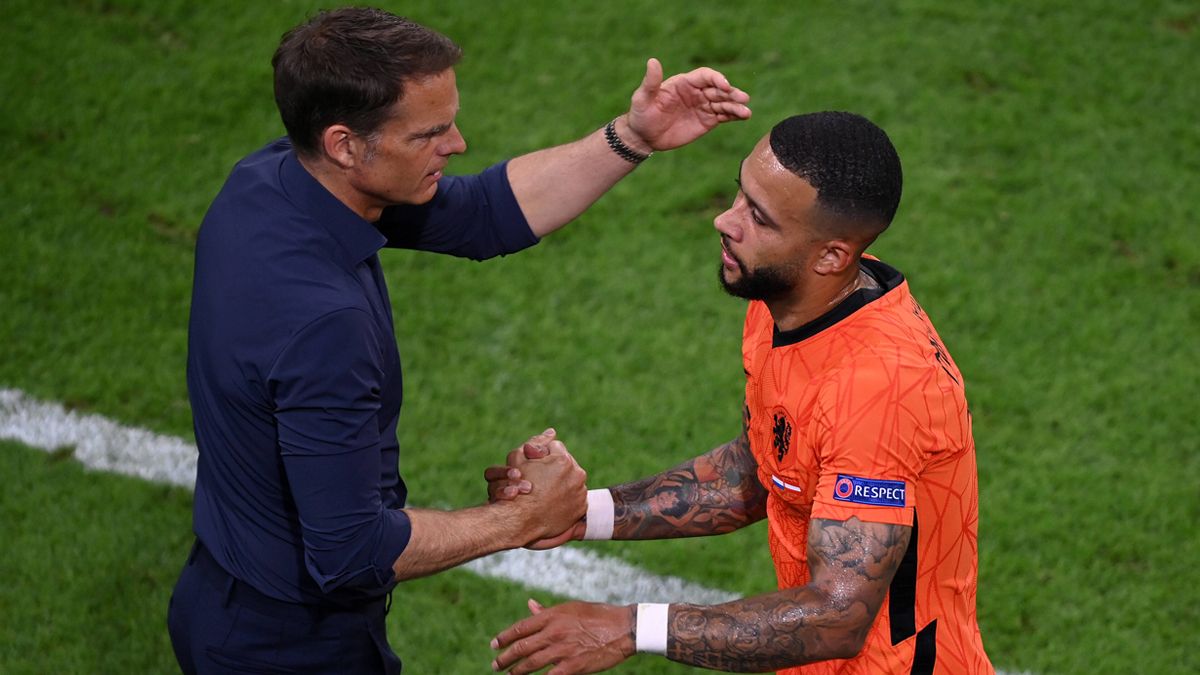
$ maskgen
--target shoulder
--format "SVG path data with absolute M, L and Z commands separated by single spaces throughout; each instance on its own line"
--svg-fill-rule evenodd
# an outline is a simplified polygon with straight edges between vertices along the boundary
M 926 386 L 933 386 L 941 369 L 937 357 L 938 343 L 911 295 L 902 287 L 865 309 L 860 316 L 826 337 L 837 344 L 829 346 L 829 352 L 836 355 L 830 362 L 822 378 L 826 386 L 839 391 L 851 387 L 859 391 L 875 391 L 892 399 Z
M 747 364 L 752 360 L 752 355 L 766 349 L 770 349 L 774 323 L 768 308 L 761 301 L 751 301 L 748 306 L 743 328 L 743 335 L 742 350 L 744 359 Z
M 760 333 L 764 330 L 769 330 L 774 327 L 774 322 L 769 310 L 763 302 L 755 300 L 748 303 L 744 324 L 744 337 L 748 337 L 754 334 Z

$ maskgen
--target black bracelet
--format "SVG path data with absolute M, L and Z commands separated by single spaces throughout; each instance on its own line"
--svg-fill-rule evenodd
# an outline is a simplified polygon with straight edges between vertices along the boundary
M 604 130 L 605 138 L 609 146 L 618 156 L 627 161 L 634 164 L 639 164 L 647 159 L 652 153 L 644 155 L 632 149 L 623 142 L 615 132 L 615 126 L 616 118 L 615 118 L 607 124 Z

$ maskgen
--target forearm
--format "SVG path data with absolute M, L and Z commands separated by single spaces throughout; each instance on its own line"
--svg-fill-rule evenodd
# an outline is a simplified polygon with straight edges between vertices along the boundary
M 874 614 L 863 602 L 850 599 L 839 601 L 837 595 L 822 592 L 810 585 L 712 606 L 671 604 L 668 615 L 667 658 L 682 663 L 718 670 L 737 672 L 760 672 L 776 670 L 822 660 L 848 658 L 856 655 Z
M 747 438 L 744 433 L 733 440 L 703 455 L 655 476 L 610 488 L 614 503 L 614 539 L 653 539 L 723 534 L 765 518 L 766 492 L 756 478 L 757 466 L 750 452 Z
M 534 152 L 512 159 L 507 166 L 509 182 L 532 231 L 539 237 L 551 233 L 578 216 L 617 182 L 637 166 L 619 156 L 607 145 L 602 128 L 574 142 Z M 616 131 L 619 137 L 633 150 L 646 154 L 650 152 L 629 128 L 624 115 L 617 119 Z
M 752 672 L 778 669 L 825 659 L 851 658 L 859 653 L 910 542 L 912 528 L 908 526 L 860 521 L 854 516 L 844 521 L 813 519 L 809 525 L 808 554 L 811 582 L 803 586 L 714 606 L 670 605 L 668 616 L 667 657 L 675 661 L 716 669 Z
M 521 546 L 527 543 L 523 538 L 519 520 L 510 512 L 509 504 L 499 503 L 453 511 L 442 511 L 419 509 L 405 509 L 411 522 L 412 532 L 408 545 L 392 565 L 398 582 L 435 573 L 492 553 Z

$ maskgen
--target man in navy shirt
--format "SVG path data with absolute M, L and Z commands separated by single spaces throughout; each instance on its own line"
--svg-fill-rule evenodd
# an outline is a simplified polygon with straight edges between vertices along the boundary
M 747 96 L 715 71 L 703 68 L 665 80 L 653 58 L 627 113 L 578 141 L 502 162 L 475 176 L 442 176 L 449 158 L 467 147 L 454 122 L 459 105 L 453 67 L 462 53 L 448 37 L 380 10 L 346 9 L 323 13 L 285 35 L 273 59 L 276 101 L 288 135 L 239 161 L 205 216 L 198 239 L 189 335 L 188 385 L 200 453 L 194 507 L 195 544 L 172 597 L 167 624 L 183 671 L 399 672 L 400 662 L 387 644 L 385 599 L 396 582 L 436 572 L 497 551 L 519 547 L 565 530 L 586 511 L 585 475 L 550 430 L 529 440 L 543 453 L 512 453 L 523 482 L 512 494 L 491 504 L 449 512 L 406 508 L 406 487 L 398 472 L 397 426 L 402 399 L 401 372 L 390 303 L 376 251 L 387 245 L 482 259 L 520 251 L 576 217 L 652 152 L 685 145 L 724 121 L 748 118 Z

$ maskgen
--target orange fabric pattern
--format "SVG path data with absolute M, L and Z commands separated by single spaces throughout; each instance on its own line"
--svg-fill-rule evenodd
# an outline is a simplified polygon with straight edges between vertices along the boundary
M 789 669 L 782 672 L 807 675 L 928 672 L 977 674 L 994 672 L 984 651 L 976 616 L 978 494 L 975 450 L 961 374 L 900 273 L 869 256 L 862 262 L 885 286 L 881 295 L 844 303 L 811 325 L 781 334 L 763 302 L 750 303 L 744 328 L 743 355 L 746 374 L 746 412 L 751 449 L 759 465 L 759 480 L 768 491 L 769 543 L 780 589 L 808 584 L 807 535 L 811 517 L 839 521 L 849 519 L 914 526 L 912 543 L 859 656 Z

